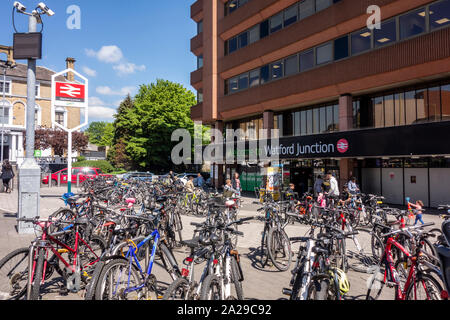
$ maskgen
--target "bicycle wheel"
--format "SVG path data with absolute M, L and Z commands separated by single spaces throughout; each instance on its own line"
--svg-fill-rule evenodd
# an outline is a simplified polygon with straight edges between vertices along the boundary
M 385 285 L 384 279 L 384 275 L 381 271 L 380 264 L 377 266 L 369 269 L 367 273 L 371 274 L 370 277 L 366 282 L 368 290 L 366 296 L 366 300 L 377 300 L 381 295 Z
M 182 278 L 179 278 L 173 282 L 172 283 L 167 289 L 162 299 L 163 300 L 191 300 L 189 295 L 190 291 L 190 288 L 189 283 L 186 279 Z
M 241 281 L 240 280 L 240 273 L 238 263 L 235 258 L 236 257 L 232 256 L 230 261 L 231 265 L 231 278 L 233 285 L 231 286 L 235 288 L 233 289 L 231 293 L 231 297 L 236 299 L 239 300 L 244 300 L 243 290 Z
M 166 270 L 169 274 L 173 280 L 175 280 L 181 276 L 181 273 L 176 260 L 172 252 L 164 243 L 160 243 L 159 250 L 159 254 L 162 262 Z
M 213 274 L 212 275 L 208 275 L 205 279 L 203 283 L 201 291 L 200 300 L 222 300 L 222 287 L 221 282 L 217 276 Z
M 22 298 L 26 292 L 28 276 L 28 264 L 29 248 L 21 248 L 10 253 L 1 260 L 0 261 L 0 300 L 16 300 Z
M 267 239 L 268 250 L 268 254 L 272 262 L 276 268 L 280 271 L 284 271 L 288 270 L 292 261 L 292 254 L 290 242 L 289 238 L 284 230 L 280 230 L 276 228 L 270 228 Z
M 312 281 L 308 289 L 308 300 L 328 300 L 328 294 L 330 286 L 330 284 L 329 280 L 325 279 L 317 279 L 313 281 Z
M 40 296 L 41 283 L 43 278 L 43 270 L 45 258 L 45 250 L 43 249 L 38 249 L 37 258 L 34 270 L 34 276 L 32 280 L 31 291 L 29 295 L 30 300 L 39 300 Z
M 141 283 L 138 269 L 126 259 L 116 259 L 109 262 L 104 268 L 99 278 L 95 294 L 95 300 L 135 300 L 140 299 L 139 290 L 128 290 L 131 288 L 137 288 Z
M 337 239 L 335 245 L 335 263 L 336 267 L 340 269 L 346 273 L 348 272 L 348 263 L 346 254 L 345 239 Z
M 101 256 L 106 249 L 106 244 L 105 240 L 101 237 L 97 236 L 92 236 L 88 243 L 89 247 L 82 242 L 79 243 L 78 253 L 80 258 L 80 261 L 83 271 L 86 271 L 90 276 L 93 272 L 96 264 L 99 260 Z
M 412 281 L 409 286 L 406 292 L 406 300 L 442 300 L 441 295 L 442 287 L 436 279 L 430 275 L 421 273 L 417 277 L 416 282 Z
M 269 257 L 268 255 L 267 244 L 267 236 L 268 230 L 266 227 L 265 229 L 262 236 L 261 244 L 261 248 L 259 252 L 259 256 L 260 258 L 259 260 L 261 268 L 265 268 L 266 264 L 267 265 Z

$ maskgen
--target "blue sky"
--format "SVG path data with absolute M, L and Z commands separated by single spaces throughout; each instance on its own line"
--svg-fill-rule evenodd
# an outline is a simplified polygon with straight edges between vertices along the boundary
M 127 92 L 135 94 L 140 84 L 148 84 L 160 78 L 180 83 L 191 91 L 196 92 L 190 85 L 190 73 L 196 69 L 196 58 L 190 51 L 190 39 L 196 35 L 196 24 L 190 17 L 190 6 L 195 0 L 166 0 L 162 1 L 148 0 L 122 1 L 114 0 L 48 0 L 44 1 L 56 14 L 51 17 L 44 16 L 43 59 L 38 61 L 38 65 L 45 66 L 58 72 L 65 69 L 65 59 L 72 56 L 77 60 L 75 68 L 80 73 L 89 78 L 90 120 L 98 120 L 111 121 L 114 111 Z M 0 6 L 0 44 L 12 45 L 14 32 L 11 15 L 13 0 L 2 0 Z M 67 21 L 72 15 L 66 12 L 71 5 L 77 5 L 81 11 L 81 29 L 70 30 L 67 26 Z M 24 15 L 15 13 L 15 19 L 18 32 L 26 32 L 28 28 L 28 20 Z M 21 0 L 29 12 L 42 0 Z

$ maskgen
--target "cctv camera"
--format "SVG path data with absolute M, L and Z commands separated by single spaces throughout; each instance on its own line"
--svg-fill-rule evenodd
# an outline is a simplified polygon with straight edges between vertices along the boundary
M 38 4 L 38 7 L 45 13 L 49 16 L 53 16 L 55 13 L 45 5 L 46 4 L 42 2 Z
M 17 11 L 23 12 L 26 11 L 26 7 L 24 5 L 17 1 L 15 1 L 14 3 L 14 7 L 18 10 Z

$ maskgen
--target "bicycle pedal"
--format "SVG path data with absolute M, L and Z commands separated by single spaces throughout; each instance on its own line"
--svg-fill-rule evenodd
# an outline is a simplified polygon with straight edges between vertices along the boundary
M 397 284 L 394 282 L 386 282 L 385 285 L 389 288 L 394 288 Z
M 67 296 L 69 294 L 70 290 L 69 291 L 66 287 L 62 287 L 61 289 L 60 287 L 58 294 L 61 296 Z
M 283 288 L 282 291 L 283 295 L 290 296 L 292 295 L 292 291 L 291 289 Z

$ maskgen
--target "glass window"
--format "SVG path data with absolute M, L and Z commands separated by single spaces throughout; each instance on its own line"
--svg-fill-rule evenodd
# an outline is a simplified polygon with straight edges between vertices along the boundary
M 197 101 L 198 103 L 202 103 L 203 101 L 203 94 L 201 90 L 200 89 L 197 93 Z
M 199 21 L 197 24 L 197 34 L 201 34 L 199 33 L 203 32 L 203 21 Z
M 229 80 L 229 91 L 230 93 L 234 93 L 234 92 L 238 91 L 238 78 L 236 77 Z
M 300 123 L 301 136 L 302 135 L 306 135 L 307 133 L 307 126 L 308 128 L 307 121 L 307 111 L 304 110 L 300 112 L 301 125 Z
M 334 129 L 335 131 L 339 131 L 339 105 L 337 104 L 333 106 L 333 110 L 334 124 Z
M 6 94 L 10 94 L 11 82 L 11 81 L 6 80 L 6 83 L 3 78 L 3 76 L 0 80 L 0 93 L 3 93 L 4 89 L 3 90 L 3 85 L 5 88 L 5 92 Z
M 261 22 L 260 27 L 260 37 L 261 39 L 269 35 L 269 20 L 264 20 L 266 21 Z
M 326 107 L 321 107 L 320 110 L 320 124 L 319 133 L 325 133 L 327 128 L 326 127 Z
M 284 11 L 284 27 L 286 27 L 296 22 L 297 21 L 298 11 L 298 5 L 296 4 L 288 8 Z
M 240 34 L 238 38 L 239 42 L 239 48 L 243 48 L 247 46 L 248 44 L 248 32 L 243 32 L 245 33 Z
M 238 0 L 230 0 L 227 5 L 228 11 L 228 13 L 232 13 L 234 11 L 238 8 Z
M 5 101 L 0 101 L 0 124 L 9 124 L 9 120 L 10 106 L 9 102 Z
M 331 42 L 324 45 L 320 46 L 316 48 L 316 61 L 317 65 L 323 64 L 328 62 L 332 61 L 333 57 L 332 44 Z
M 357 101 L 353 101 L 353 128 L 360 128 L 361 126 L 361 104 L 360 100 L 355 100 Z
M 339 60 L 345 58 L 349 56 L 349 49 L 348 36 L 345 36 L 338 39 L 334 40 L 334 60 Z
M 304 1 L 300 3 L 299 7 L 300 13 L 300 20 L 305 19 L 305 18 L 314 14 L 315 10 L 315 0 L 304 0 Z
M 285 59 L 284 63 L 285 67 L 285 75 L 287 76 L 298 73 L 298 64 L 299 66 L 298 60 L 298 56 L 296 55 L 294 56 L 292 56 L 286 59 Z
M 416 122 L 417 114 L 416 108 L 415 91 L 407 91 L 409 92 L 405 92 L 405 105 L 406 121 L 406 125 L 410 125 L 415 123 Z
M 238 84 L 239 90 L 247 89 L 249 84 L 249 77 L 248 73 L 246 73 L 244 74 L 239 76 L 239 80 Z
M 384 99 L 385 127 L 391 127 L 395 125 L 395 117 L 394 100 L 394 96 L 392 95 L 388 95 L 384 97 Z
M 408 38 L 415 35 L 420 34 L 426 31 L 426 25 L 425 18 L 426 20 L 425 8 L 422 8 L 402 16 L 401 15 L 399 19 L 400 29 L 400 40 Z
M 319 108 L 315 108 L 314 110 L 313 108 L 313 134 L 318 134 L 320 129 L 320 122 Z
M 440 121 L 441 119 L 441 101 L 440 88 L 438 85 L 437 87 L 433 87 L 428 89 L 428 109 L 429 117 L 428 117 L 430 121 Z
M 380 47 L 394 42 L 397 40 L 396 33 L 396 20 L 394 19 L 389 21 L 381 23 L 381 29 L 374 29 L 374 43 L 375 47 Z
M 274 128 L 277 129 L 279 134 L 276 136 L 281 137 L 283 136 L 283 115 L 281 114 L 274 116 Z
M 332 5 L 332 0 L 316 0 L 316 12 L 320 11 L 327 8 Z
M 249 44 L 253 43 L 259 40 L 259 35 L 260 29 L 259 25 L 256 26 L 250 29 L 248 33 L 249 33 Z
M 441 103 L 442 107 L 441 108 L 442 116 L 442 120 L 450 120 L 450 84 L 442 86 L 441 87 Z
M 438 28 L 449 25 L 450 23 L 450 0 L 446 0 L 430 5 L 430 27 L 432 30 Z
M 55 115 L 55 122 L 63 126 L 64 124 L 64 112 L 56 112 Z
M 260 78 L 261 84 L 263 84 L 269 81 L 270 81 L 270 72 L 269 65 L 268 65 L 261 67 L 260 72 Z
M 384 127 L 384 114 L 383 97 L 377 97 L 373 99 L 374 111 L 374 117 L 375 121 L 374 126 L 377 128 Z
M 395 126 L 401 126 L 405 125 L 405 106 L 404 93 L 402 92 L 403 93 L 398 93 L 394 95 L 395 99 Z
M 201 55 L 197 57 L 197 69 L 199 69 L 203 67 L 203 55 Z
M 300 136 L 301 132 L 300 128 L 301 126 L 301 113 L 299 111 L 294 113 L 294 136 Z
M 326 106 L 327 120 L 327 131 L 329 132 L 333 131 L 333 124 L 334 120 L 333 113 L 333 106 L 328 106 L 327 108 Z
M 249 73 L 249 86 L 252 87 L 259 85 L 259 78 L 260 70 L 258 69 L 256 70 L 254 70 Z
M 367 28 L 352 34 L 351 37 L 351 54 L 354 55 L 364 52 L 370 49 L 371 47 L 371 38 L 372 34 L 370 30 Z
M 229 40 L 228 41 L 228 52 L 229 54 L 237 50 L 237 37 L 235 37 Z
M 428 120 L 428 110 L 427 93 L 427 89 L 419 89 L 421 90 L 416 90 L 416 94 L 417 116 L 417 122 L 420 123 L 427 122 Z
M 293 134 L 293 113 L 291 112 L 285 112 L 283 115 L 283 136 L 292 136 Z
M 278 79 L 283 77 L 283 62 L 281 61 L 279 61 L 272 64 L 271 65 L 271 79 L 273 80 Z
M 300 54 L 300 70 L 301 72 L 305 71 L 314 67 L 314 52 L 311 48 L 311 50 L 304 52 Z
M 282 29 L 283 23 L 283 12 L 280 12 L 280 13 L 270 18 L 270 33 L 273 33 L 281 29 Z
M 314 110 L 310 109 L 306 111 L 307 121 L 307 134 L 313 134 L 313 111 Z

